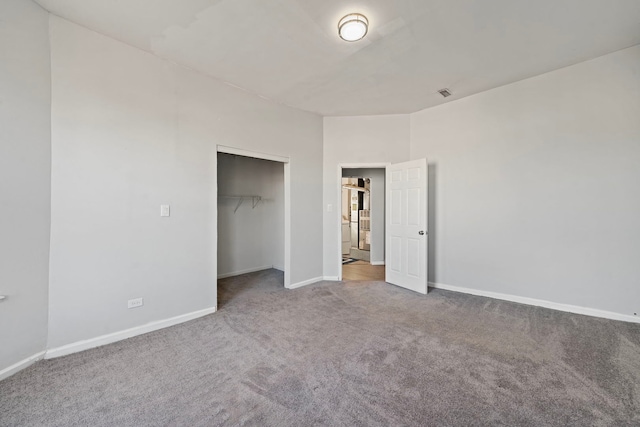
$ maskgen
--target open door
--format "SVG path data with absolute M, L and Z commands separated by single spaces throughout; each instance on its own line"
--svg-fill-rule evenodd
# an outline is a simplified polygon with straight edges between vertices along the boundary
M 394 284 L 423 294 L 427 294 L 427 191 L 428 179 L 426 158 L 387 166 L 386 173 L 386 267 L 386 282 Z

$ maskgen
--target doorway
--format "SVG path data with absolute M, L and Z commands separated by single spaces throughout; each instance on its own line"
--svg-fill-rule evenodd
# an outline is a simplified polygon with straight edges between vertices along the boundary
M 339 164 L 337 172 L 338 193 L 336 199 L 341 204 L 343 169 L 385 169 L 384 212 L 383 229 L 385 277 L 384 281 L 425 295 L 428 290 L 428 267 L 427 263 L 428 255 L 427 245 L 428 237 L 428 185 L 427 158 L 423 158 L 399 163 L 357 164 Z M 338 281 L 343 280 L 342 255 L 342 227 L 343 219 L 341 209 L 336 209 L 337 253 Z M 375 238 L 373 231 L 376 227 L 372 224 L 372 243 Z M 326 207 L 331 211 L 333 204 Z
M 341 280 L 346 281 L 385 281 L 385 168 L 377 168 L 341 168 Z

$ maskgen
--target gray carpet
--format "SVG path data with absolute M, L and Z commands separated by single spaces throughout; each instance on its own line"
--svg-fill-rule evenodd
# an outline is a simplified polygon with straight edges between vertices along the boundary
M 383 283 L 324 283 L 290 291 L 283 289 L 281 272 L 269 270 L 220 281 L 220 312 L 188 323 L 92 350 L 36 364 L 0 383 L 0 426 L 206 426 L 229 425 L 275 426 L 409 426 L 640 426 L 640 325 L 617 322 L 438 290 L 423 296 Z

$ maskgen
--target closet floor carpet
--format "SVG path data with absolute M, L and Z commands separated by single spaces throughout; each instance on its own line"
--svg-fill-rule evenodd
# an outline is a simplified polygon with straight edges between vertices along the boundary
M 216 426 L 220 425 L 283 426 L 329 425 L 334 426 L 593 426 L 640 426 L 640 325 L 606 320 L 434 289 L 426 297 L 382 282 L 321 283 L 294 290 L 284 290 L 282 272 L 268 270 L 219 281 L 219 313 L 166 329 L 61 358 L 39 362 L 0 383 L 0 426 Z

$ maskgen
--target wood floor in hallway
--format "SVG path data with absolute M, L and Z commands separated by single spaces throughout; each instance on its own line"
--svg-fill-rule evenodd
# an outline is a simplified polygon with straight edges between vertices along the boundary
M 359 260 L 354 262 L 343 265 L 342 278 L 343 281 L 358 281 L 362 280 L 367 281 L 385 281 L 385 266 L 372 265 L 368 262 Z

